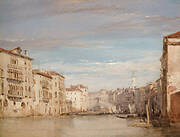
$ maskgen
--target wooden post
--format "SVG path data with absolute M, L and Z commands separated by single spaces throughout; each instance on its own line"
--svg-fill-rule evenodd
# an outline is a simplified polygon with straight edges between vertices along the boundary
M 149 111 L 149 98 L 146 105 L 146 109 L 147 121 L 148 126 L 150 124 Z

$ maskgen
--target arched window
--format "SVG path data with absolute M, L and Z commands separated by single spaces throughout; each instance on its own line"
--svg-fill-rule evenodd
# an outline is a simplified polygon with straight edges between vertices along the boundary
M 21 104 L 22 109 L 25 109 L 25 103 L 23 101 Z
M 4 102 L 4 107 L 8 107 L 8 102 L 6 98 Z

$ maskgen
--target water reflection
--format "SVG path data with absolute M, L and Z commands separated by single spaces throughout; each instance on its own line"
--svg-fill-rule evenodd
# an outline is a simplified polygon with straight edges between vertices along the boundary
M 179 137 L 180 135 L 180 128 L 178 127 L 164 128 L 151 128 L 147 129 L 143 128 L 129 127 L 127 126 L 129 121 L 128 121 L 124 119 L 120 119 L 113 116 L 84 116 L 82 117 L 77 117 L 55 118 L 42 118 L 38 117 L 34 118 L 17 118 L 1 119 L 0 122 L 0 137 Z

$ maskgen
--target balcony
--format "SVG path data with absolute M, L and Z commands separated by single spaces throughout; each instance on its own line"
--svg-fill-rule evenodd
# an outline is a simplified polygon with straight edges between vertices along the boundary
M 23 67 L 21 67 L 15 64 L 9 64 L 7 65 L 8 69 L 14 69 L 22 71 L 23 69 Z
M 12 96 L 23 97 L 23 91 L 21 90 L 13 90 L 9 89 L 8 91 L 8 95 Z
M 22 78 L 16 78 L 8 77 L 7 80 L 9 82 L 18 82 L 19 83 L 24 82 Z
M 23 82 L 23 74 L 21 70 L 9 69 L 8 70 L 8 76 L 7 80 L 10 81 Z
M 9 100 L 14 101 L 20 101 L 24 98 L 22 97 L 24 96 L 15 94 L 13 93 L 12 95 L 12 91 L 8 91 L 8 92 L 7 96 Z
M 24 98 L 23 97 L 22 95 L 16 95 L 8 94 L 8 97 L 20 98 Z

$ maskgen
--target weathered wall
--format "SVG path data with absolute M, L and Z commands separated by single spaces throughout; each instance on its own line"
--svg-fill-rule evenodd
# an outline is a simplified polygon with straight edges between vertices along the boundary
M 180 92 L 178 92 L 176 93 L 171 95 L 171 106 L 170 117 L 171 121 L 178 122 L 176 121 L 180 122 Z
M 175 93 L 180 92 L 180 45 L 174 45 L 176 46 L 170 45 L 168 47 L 168 65 L 167 82 L 167 110 L 171 119 L 171 120 L 176 121 L 176 120 L 180 120 L 180 113 L 178 109 L 179 109 L 179 104 L 177 103 L 175 103 L 175 101 L 178 102 L 178 94 Z M 174 41 L 174 40 L 168 40 L 170 41 Z M 174 99 L 176 100 L 173 100 Z
M 24 116 L 31 115 L 33 107 L 32 97 L 33 97 L 31 93 L 32 89 L 31 90 L 32 84 L 32 61 L 31 59 L 27 59 L 24 55 L 21 54 L 17 55 L 11 54 L 7 52 L 0 52 L 0 68 L 3 69 L 3 77 L 0 78 L 3 83 L 3 85 L 0 91 L 0 100 L 1 112 L 1 116 L 11 117 L 12 115 L 13 117 L 20 116 Z M 25 104 L 25 107 L 22 107 L 22 104 Z

